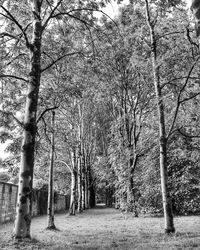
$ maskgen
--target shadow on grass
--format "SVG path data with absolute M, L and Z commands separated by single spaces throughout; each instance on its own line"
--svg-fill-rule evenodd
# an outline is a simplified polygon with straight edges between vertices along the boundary
M 23 238 L 15 239 L 13 238 L 14 245 L 15 244 L 28 243 L 33 244 L 37 244 L 41 242 L 35 238 L 25 238 L 21 239 Z
M 168 234 L 160 233 L 159 233 L 156 235 L 157 234 L 153 235 L 159 239 L 163 239 L 163 237 L 166 239 L 170 239 L 170 238 L 183 240 L 184 239 L 193 239 L 198 238 L 200 237 L 200 233 L 184 232 L 178 232 L 174 233 Z
M 176 237 L 179 237 L 184 238 L 182 237 L 187 238 L 195 238 L 200 237 L 200 233 L 185 232 L 177 232 L 173 235 Z
M 22 250 L 33 249 L 45 249 L 45 244 L 41 242 L 35 238 L 26 238 L 24 239 L 15 239 L 12 241 L 10 241 L 4 244 L 4 247 L 7 247 L 7 249 L 18 249 Z
M 56 232 L 60 232 L 61 230 L 54 226 L 52 227 L 46 227 L 45 230 Z

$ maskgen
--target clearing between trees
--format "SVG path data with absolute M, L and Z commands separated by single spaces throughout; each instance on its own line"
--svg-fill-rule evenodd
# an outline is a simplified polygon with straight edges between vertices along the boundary
M 20 242 L 10 240 L 13 228 L 13 223 L 1 225 L 0 232 L 0 250 L 12 250 L 17 249 L 24 250 L 49 249 L 47 250 L 88 249 L 94 250 L 99 249 L 103 249 L 107 250 L 116 249 L 122 250 L 129 249 L 147 249 L 145 250 L 158 249 L 166 250 L 173 249 L 200 249 L 200 217 L 196 216 L 187 216 L 175 217 L 175 224 L 178 230 L 175 234 L 169 235 L 163 235 L 163 218 L 153 217 L 142 217 L 136 218 L 129 214 L 123 214 L 118 210 L 111 208 L 107 208 L 103 206 L 98 206 L 97 208 L 86 210 L 82 213 L 75 216 L 70 216 L 67 214 L 56 214 L 55 219 L 55 224 L 58 230 L 46 230 L 47 222 L 47 217 L 45 216 L 33 218 L 31 226 L 32 238 L 33 239 Z

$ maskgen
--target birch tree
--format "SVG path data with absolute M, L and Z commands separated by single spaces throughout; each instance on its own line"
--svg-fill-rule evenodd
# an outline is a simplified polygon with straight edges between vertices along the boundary
M 52 129 L 51 133 L 52 133 L 51 137 L 51 141 L 50 158 L 49 174 L 48 191 L 48 196 L 47 213 L 47 229 L 54 229 L 56 228 L 54 222 L 54 164 L 55 146 L 55 125 L 54 127 L 55 121 L 55 111 L 52 111 L 52 116 L 51 129 Z
M 158 112 L 159 134 L 160 159 L 160 165 L 161 183 L 162 195 L 164 212 L 165 222 L 165 233 L 174 233 L 175 231 L 173 219 L 172 206 L 168 188 L 167 183 L 167 141 L 166 137 L 165 118 L 163 98 L 161 90 L 160 79 L 158 68 L 157 49 L 157 44 L 155 31 L 156 19 L 153 20 L 148 0 L 145 0 L 146 15 L 146 19 L 149 29 L 150 34 L 151 50 L 152 67 L 153 73 L 153 79 L 156 96 L 157 108 Z
M 34 153 L 36 130 L 36 119 L 37 105 L 39 90 L 41 74 L 41 40 L 43 31 L 41 17 L 41 3 L 39 0 L 37 1 L 29 2 L 29 6 L 31 7 L 32 15 L 32 39 L 30 42 L 27 36 L 20 24 L 17 23 L 17 25 L 21 30 L 26 42 L 27 49 L 29 50 L 30 60 L 30 66 L 27 95 L 26 102 L 24 124 L 23 140 L 22 145 L 21 161 L 19 185 L 18 197 L 17 206 L 17 214 L 15 224 L 15 238 L 30 238 L 30 230 L 32 206 L 32 201 L 31 197 L 32 193 L 33 173 L 34 163 Z M 12 15 L 3 7 L 8 16 Z M 11 18 L 15 24 L 15 19 L 11 17 Z

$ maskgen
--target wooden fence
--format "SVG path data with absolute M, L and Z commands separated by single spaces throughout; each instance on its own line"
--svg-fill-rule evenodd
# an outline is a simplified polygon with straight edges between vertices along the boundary
M 17 198 L 18 186 L 13 184 L 2 182 L 0 182 L 0 224 L 10 221 L 12 221 L 15 219 L 16 211 Z M 47 213 L 47 196 L 48 198 L 47 190 L 39 189 L 41 190 L 34 190 L 33 195 L 32 214 L 33 216 L 45 214 Z M 54 202 L 55 212 L 63 211 L 69 209 L 70 197 L 69 195 L 65 195 L 59 194 L 55 192 Z

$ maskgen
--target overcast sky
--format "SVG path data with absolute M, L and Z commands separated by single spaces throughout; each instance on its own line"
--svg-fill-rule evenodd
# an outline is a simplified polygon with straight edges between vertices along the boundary
M 111 1 L 111 3 L 107 5 L 107 7 L 102 10 L 112 18 L 116 15 L 117 15 L 119 7 L 119 4 L 118 6 L 117 1 Z M 193 0 L 185 0 L 188 6 L 192 5 L 191 4 L 191 1 Z M 124 0 L 122 4 L 120 5 L 128 4 L 129 2 L 129 0 Z

